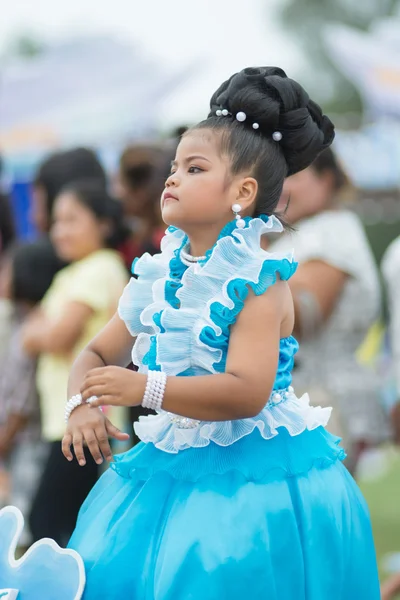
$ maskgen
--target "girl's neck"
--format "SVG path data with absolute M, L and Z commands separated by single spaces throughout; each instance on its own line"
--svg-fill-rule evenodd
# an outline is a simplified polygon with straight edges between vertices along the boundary
M 214 227 L 210 226 L 206 229 L 203 229 L 199 231 L 193 232 L 188 233 L 189 242 L 188 249 L 189 253 L 193 256 L 197 257 L 205 255 L 207 251 L 211 249 L 215 244 L 218 239 L 220 233 L 223 227 Z

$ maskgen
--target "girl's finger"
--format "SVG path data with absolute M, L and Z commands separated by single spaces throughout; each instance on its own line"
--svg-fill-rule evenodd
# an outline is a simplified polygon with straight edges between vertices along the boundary
M 104 375 L 105 377 L 107 367 L 97 367 L 99 368 L 90 369 L 92 370 L 88 371 L 84 379 L 85 383 L 86 382 L 92 379 L 96 379 L 98 381 L 104 381 Z
M 121 432 L 118 428 L 113 425 L 107 418 L 106 420 L 106 428 L 109 436 L 120 441 L 125 441 L 130 439 L 130 438 L 129 434 Z
M 96 385 L 98 386 L 93 386 L 86 388 L 82 388 L 81 393 L 83 402 L 84 401 L 85 402 L 90 398 L 96 396 L 98 397 L 106 394 L 106 389 L 104 385 Z
M 92 398 L 88 398 L 89 402 L 87 401 L 88 405 L 92 407 L 98 407 L 111 405 L 112 406 L 120 406 L 120 405 L 117 398 L 111 395 L 101 395 L 99 398 L 96 394 Z
M 113 460 L 113 456 L 109 442 L 108 435 L 106 428 L 104 426 L 98 427 L 95 431 L 96 438 L 102 453 L 106 461 L 110 462 Z
M 63 438 L 62 443 L 62 451 L 65 457 L 68 461 L 72 461 L 73 459 L 73 455 L 71 451 L 72 437 L 71 433 L 66 433 Z
M 73 443 L 75 455 L 78 462 L 80 466 L 84 466 L 86 463 L 86 461 L 83 448 L 83 438 L 81 434 L 75 434 L 73 437 Z
M 90 429 L 83 432 L 84 438 L 86 443 L 93 458 L 97 464 L 102 464 L 103 460 L 99 446 L 98 440 L 94 431 L 94 430 Z

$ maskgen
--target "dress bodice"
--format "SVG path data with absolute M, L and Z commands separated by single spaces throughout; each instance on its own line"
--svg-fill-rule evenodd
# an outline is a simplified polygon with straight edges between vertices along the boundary
M 120 302 L 119 313 L 136 339 L 132 359 L 142 373 L 149 369 L 165 371 L 167 375 L 198 375 L 224 372 L 228 349 L 230 330 L 242 308 L 250 288 L 259 296 L 276 281 L 277 274 L 282 279 L 289 279 L 297 266 L 291 255 L 283 257 L 268 253 L 260 248 L 260 239 L 263 234 L 282 228 L 280 223 L 272 217 L 265 222 L 261 219 L 252 219 L 245 230 L 234 229 L 231 234 L 220 238 L 204 264 L 198 264 L 188 267 L 180 260 L 180 251 L 187 241 L 185 234 L 179 230 L 169 231 L 163 240 L 161 254 L 154 256 L 145 255 L 135 262 L 133 269 L 136 278 L 132 278 Z M 282 339 L 277 385 L 285 384 L 289 385 L 293 354 L 297 349 L 297 344 L 293 338 Z
M 132 359 L 142 373 L 152 370 L 161 370 L 169 376 L 194 376 L 221 373 L 225 371 L 230 331 L 243 307 L 250 290 L 256 295 L 262 295 L 277 279 L 288 280 L 297 268 L 292 253 L 283 256 L 263 250 L 260 244 L 262 235 L 282 230 L 282 224 L 274 217 L 246 219 L 246 227 L 241 230 L 230 224 L 223 230 L 214 248 L 207 253 L 204 261 L 187 267 L 181 260 L 181 250 L 188 242 L 187 236 L 178 229 L 169 229 L 161 244 L 161 253 L 154 256 L 144 255 L 133 264 L 134 276 L 126 288 L 119 304 L 119 314 L 136 340 L 132 352 Z M 142 418 L 135 426 L 135 431 L 143 441 L 151 441 L 164 450 L 173 452 L 186 447 L 204 445 L 212 440 L 217 442 L 221 434 L 226 445 L 238 439 L 257 426 L 274 433 L 276 423 L 270 419 L 273 408 L 281 414 L 283 402 L 288 407 L 290 403 L 284 401 L 294 395 L 290 387 L 294 356 L 298 348 L 296 340 L 291 336 L 280 340 L 279 359 L 272 397 L 261 425 L 258 418 L 213 424 L 207 423 L 207 434 L 203 431 L 201 422 L 163 412 L 155 417 Z M 180 432 L 187 431 L 179 441 Z M 266 406 L 269 399 L 266 391 Z

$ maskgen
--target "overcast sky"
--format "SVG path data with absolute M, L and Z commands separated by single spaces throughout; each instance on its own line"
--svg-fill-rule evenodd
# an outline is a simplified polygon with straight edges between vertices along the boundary
M 128 42 L 135 42 L 151 56 L 161 61 L 170 69 L 174 70 L 194 61 L 198 66 L 190 80 L 166 103 L 163 118 L 166 124 L 200 118 L 206 110 L 210 95 L 220 83 L 235 71 L 250 65 L 268 64 L 281 66 L 291 74 L 298 73 L 301 64 L 298 49 L 283 31 L 276 18 L 276 7 L 285 0 L 160 0 L 40 0 L 0 0 L 0 52 L 13 36 L 23 32 L 33 32 L 46 39 L 63 38 L 78 34 L 109 33 Z

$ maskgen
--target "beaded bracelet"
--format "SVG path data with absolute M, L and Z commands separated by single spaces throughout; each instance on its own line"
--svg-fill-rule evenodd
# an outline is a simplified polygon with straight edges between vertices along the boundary
M 77 394 L 67 401 L 65 408 L 65 414 L 64 412 L 65 422 L 67 423 L 72 412 L 79 406 L 83 404 L 88 403 L 90 404 L 91 401 L 97 400 L 97 397 L 93 396 L 86 401 L 88 402 L 84 402 L 81 394 Z M 100 406 L 100 410 L 102 410 Z
M 142 406 L 156 411 L 160 411 L 162 407 L 163 399 L 166 387 L 167 377 L 165 373 L 158 371 L 153 371 L 149 370 L 148 373 L 146 387 L 142 402 Z
M 77 394 L 67 401 L 65 408 L 65 422 L 68 422 L 69 418 L 71 414 L 76 408 L 82 404 L 83 400 L 82 401 L 82 396 L 81 394 Z

